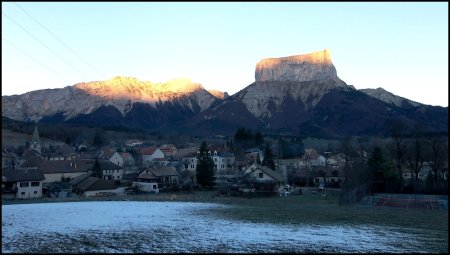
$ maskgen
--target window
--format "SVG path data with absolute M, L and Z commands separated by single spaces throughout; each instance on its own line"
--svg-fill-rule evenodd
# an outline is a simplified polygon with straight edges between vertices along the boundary
M 27 182 L 21 182 L 20 185 L 20 187 L 29 187 L 29 183 Z
M 37 191 L 34 191 L 34 194 L 37 194 Z
M 25 192 L 21 192 L 21 195 L 24 196 L 25 194 Z
M 264 174 L 263 173 L 259 173 L 258 176 L 259 178 L 263 178 Z
M 31 186 L 40 186 L 40 182 L 31 182 Z

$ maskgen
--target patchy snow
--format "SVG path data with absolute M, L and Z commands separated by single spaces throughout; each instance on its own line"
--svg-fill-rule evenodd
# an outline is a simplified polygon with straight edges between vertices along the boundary
M 218 207 L 228 208 L 232 211 L 232 206 L 205 203 L 161 202 L 104 201 L 98 202 L 45 203 L 39 204 L 2 205 L 2 252 L 59 252 L 68 253 L 91 252 L 127 253 L 146 252 L 308 252 L 393 252 L 397 253 L 412 252 L 445 252 L 449 247 L 431 248 L 423 245 L 423 242 L 442 242 L 442 240 L 430 240 L 429 236 L 415 232 L 377 226 L 357 226 L 283 225 L 254 223 L 221 219 L 207 209 Z

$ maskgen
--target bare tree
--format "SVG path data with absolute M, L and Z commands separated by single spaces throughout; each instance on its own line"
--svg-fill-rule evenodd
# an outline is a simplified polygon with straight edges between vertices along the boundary
M 439 186 L 438 179 L 439 169 L 442 169 L 443 167 L 444 162 L 445 158 L 444 158 L 447 153 L 443 154 L 447 139 L 443 137 L 437 136 L 433 137 L 429 137 L 426 141 L 430 146 L 430 157 L 431 169 L 434 175 L 434 192 L 437 193 Z
M 405 125 L 401 121 L 395 122 L 391 128 L 391 136 L 393 140 L 394 149 L 395 153 L 395 164 L 400 180 L 401 185 L 400 187 L 402 194 L 403 192 L 403 184 L 404 182 L 402 172 L 402 167 L 404 163 L 404 154 L 406 149 L 405 146 L 405 142 L 403 137 L 403 133 L 405 129 Z
M 412 144 L 408 147 L 407 158 L 409 168 L 410 166 L 413 183 L 414 191 L 416 194 L 419 190 L 419 173 L 425 161 L 424 156 L 424 141 L 422 128 L 420 125 L 416 125 L 413 135 L 413 139 Z

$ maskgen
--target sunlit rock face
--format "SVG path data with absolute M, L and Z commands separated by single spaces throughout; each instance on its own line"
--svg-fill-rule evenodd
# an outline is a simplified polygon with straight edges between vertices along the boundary
M 209 93 L 215 97 L 219 99 L 224 99 L 230 96 L 229 95 L 227 92 L 224 92 L 216 90 L 208 90 Z
M 261 60 L 256 66 L 255 77 L 255 81 L 289 81 L 298 82 L 328 79 L 338 79 L 336 70 L 331 61 L 329 50 L 325 49 L 325 50 L 307 54 L 291 56 L 279 58 L 270 58 Z
M 118 76 L 109 80 L 80 83 L 60 89 L 49 89 L 33 91 L 21 95 L 7 96 L 2 96 L 2 116 L 17 120 L 26 121 L 40 121 L 43 117 L 56 114 L 62 112 L 65 120 L 72 118 L 80 114 L 89 114 L 103 106 L 113 106 L 124 116 L 132 109 L 135 103 L 141 103 L 150 105 L 154 108 L 158 108 L 158 105 L 174 105 L 179 108 L 179 106 L 189 109 L 194 113 L 207 109 L 217 98 L 206 91 L 201 84 L 195 83 L 188 79 L 177 79 L 162 83 L 154 83 L 146 81 L 141 81 L 135 78 Z

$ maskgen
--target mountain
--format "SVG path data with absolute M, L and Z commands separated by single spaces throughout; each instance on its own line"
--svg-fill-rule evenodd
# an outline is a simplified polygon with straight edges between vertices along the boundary
M 49 123 L 56 122 L 97 125 L 120 125 L 132 127 L 140 127 L 155 128 L 167 123 L 176 122 L 188 118 L 208 108 L 211 104 L 220 99 L 206 91 L 200 84 L 194 83 L 187 79 L 178 79 L 163 83 L 154 83 L 140 81 L 134 78 L 117 76 L 110 80 L 80 83 L 60 89 L 48 89 L 29 92 L 21 95 L 2 96 L 2 116 L 21 121 L 40 121 Z
M 423 105 L 400 97 L 381 89 L 373 90 L 357 90 L 340 79 L 330 57 L 330 53 L 327 49 L 308 54 L 277 58 L 264 59 L 257 63 L 255 73 L 255 82 L 233 95 L 213 105 L 208 109 L 195 116 L 181 128 L 194 132 L 211 134 L 215 133 L 230 134 L 237 128 L 242 126 L 262 131 L 266 133 L 330 137 L 336 137 L 348 135 L 369 135 L 388 134 L 393 122 L 401 121 L 410 128 L 419 123 L 428 127 L 429 131 L 448 131 L 448 108 Z
M 357 90 L 340 79 L 331 59 L 330 51 L 326 49 L 312 53 L 278 58 L 263 59 L 256 64 L 254 82 L 235 94 L 230 96 L 225 92 L 204 89 L 200 84 L 194 83 L 187 79 L 178 79 L 163 83 L 142 82 L 134 78 L 116 77 L 110 80 L 75 84 L 61 89 L 50 89 L 29 92 L 21 95 L 2 96 L 2 116 L 15 120 L 100 126 L 113 126 L 198 135 L 231 135 L 240 127 L 250 128 L 268 134 L 280 134 L 321 137 L 340 137 L 350 135 L 388 135 L 392 124 L 401 120 L 410 131 L 417 124 L 424 125 L 427 132 L 448 132 L 448 107 L 428 106 L 395 95 L 381 88 Z
M 397 105 L 395 106 L 401 107 L 408 108 L 420 106 L 421 104 L 393 94 L 387 91 L 380 87 L 376 89 L 360 89 L 360 91 L 368 95 L 390 104 Z

